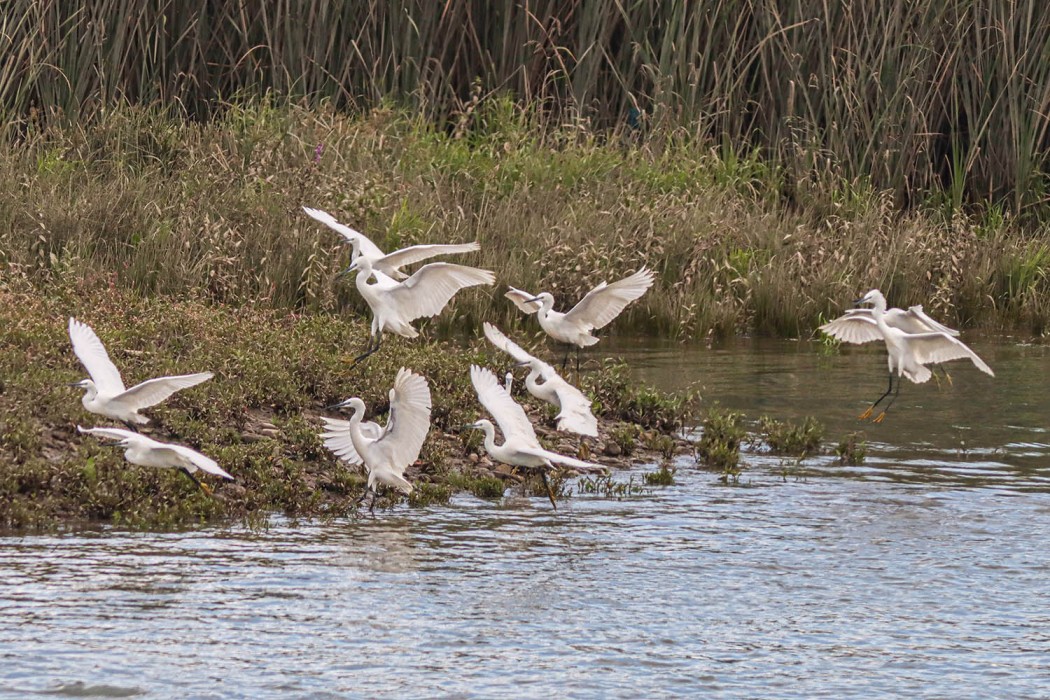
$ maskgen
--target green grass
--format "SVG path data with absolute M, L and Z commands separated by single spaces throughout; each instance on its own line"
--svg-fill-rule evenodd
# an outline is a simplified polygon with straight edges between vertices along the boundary
M 480 342 L 408 340 L 388 336 L 381 351 L 353 370 L 349 363 L 364 343 L 368 324 L 352 314 L 305 313 L 160 296 L 146 297 L 89 279 L 60 279 L 41 288 L 14 277 L 0 277 L 0 327 L 5 328 L 0 361 L 0 528 L 46 528 L 84 521 L 106 521 L 139 528 L 228 520 L 258 522 L 274 511 L 304 517 L 331 517 L 349 514 L 365 486 L 362 470 L 339 462 L 320 444 L 318 415 L 329 405 L 352 395 L 361 397 L 382 423 L 389 386 L 402 365 L 426 376 L 434 398 L 431 432 L 416 465 L 406 473 L 417 489 L 408 502 L 419 507 L 446 501 L 457 490 L 467 490 L 487 499 L 502 495 L 503 482 L 470 460 L 458 427 L 477 419 L 482 411 L 468 378 L 469 364 L 503 361 Z M 129 384 L 160 375 L 212 370 L 216 378 L 176 395 L 151 411 L 150 435 L 190 446 L 216 459 L 237 480 L 216 485 L 216 497 L 209 498 L 176 471 L 137 467 L 124 462 L 123 452 L 76 433 L 76 429 L 111 423 L 82 409 L 79 390 L 63 385 L 86 376 L 69 345 L 66 328 L 71 315 L 93 326 Z M 602 424 L 619 424 L 628 405 L 605 404 Z M 379 507 L 391 506 L 401 498 L 389 495 L 379 499 Z
M 799 424 L 772 419 L 768 416 L 762 416 L 759 420 L 759 435 L 761 439 L 773 453 L 803 457 L 815 454 L 820 451 L 822 439 L 824 434 L 824 426 L 812 416 L 807 417 Z

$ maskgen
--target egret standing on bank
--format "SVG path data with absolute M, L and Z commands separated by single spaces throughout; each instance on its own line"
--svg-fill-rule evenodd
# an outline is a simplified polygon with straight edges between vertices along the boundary
M 207 494 L 212 495 L 212 489 L 194 475 L 199 470 L 231 481 L 235 478 L 224 470 L 212 459 L 190 448 L 180 445 L 161 442 L 132 431 L 115 428 L 93 428 L 87 429 L 77 426 L 79 432 L 118 441 L 112 445 L 125 449 L 125 460 L 136 465 L 159 468 L 176 468 L 188 477 Z
M 495 427 L 489 420 L 483 419 L 464 427 L 482 430 L 484 434 L 484 446 L 491 458 L 505 464 L 538 470 L 548 493 L 552 506 L 556 507 L 555 499 L 547 478 L 547 471 L 553 468 L 553 464 L 560 464 L 583 471 L 596 472 L 604 471 L 603 466 L 562 455 L 545 449 L 540 445 L 534 429 L 523 408 L 515 402 L 498 380 L 494 373 L 487 369 L 472 365 L 470 371 L 472 381 L 480 402 L 496 420 L 504 437 L 503 445 L 495 444 Z
M 125 388 L 119 372 L 110 359 L 102 342 L 90 327 L 70 317 L 69 322 L 69 333 L 75 353 L 92 378 L 70 384 L 86 391 L 82 399 L 83 406 L 90 412 L 124 422 L 130 427 L 147 424 L 150 420 L 138 412 L 161 402 L 178 391 L 196 385 L 213 377 L 211 372 L 163 377 L 145 381 L 129 389 Z
M 887 389 L 858 419 L 867 419 L 883 400 L 893 392 L 892 397 L 873 422 L 881 423 L 886 413 L 899 394 L 901 378 L 905 377 L 914 383 L 925 383 L 933 374 L 927 365 L 965 358 L 970 359 L 976 367 L 990 376 L 995 376 L 990 367 L 969 348 L 955 337 L 957 333 L 922 314 L 921 307 L 912 307 L 908 312 L 888 313 L 886 299 L 878 289 L 872 289 L 857 304 L 872 304 L 870 311 L 853 311 L 819 327 L 823 332 L 844 342 L 859 344 L 881 340 L 885 342 L 888 353 L 889 384 Z M 898 377 L 895 392 L 893 383 L 895 371 Z
M 423 266 L 406 280 L 399 282 L 374 267 L 369 257 L 359 256 L 349 269 L 358 271 L 356 282 L 357 289 L 368 304 L 373 314 L 370 337 L 365 352 L 355 359 L 355 364 L 380 349 L 382 331 L 389 331 L 405 337 L 414 338 L 419 332 L 409 324 L 416 318 L 437 316 L 459 290 L 478 285 L 492 285 L 496 279 L 491 271 L 447 263 L 431 263 Z M 376 281 L 369 285 L 368 279 L 374 276 Z
M 410 265 L 437 256 L 473 252 L 479 250 L 480 246 L 476 241 L 462 244 L 428 244 L 411 246 L 388 254 L 383 253 L 374 243 L 363 234 L 339 222 L 328 213 L 320 210 L 303 207 L 305 213 L 340 234 L 353 247 L 353 260 L 362 255 L 370 259 L 375 269 L 396 280 L 406 279 L 408 276 L 399 269 L 403 266 Z
M 556 418 L 557 429 L 597 438 L 597 420 L 591 410 L 591 402 L 580 390 L 563 379 L 552 366 L 533 356 L 511 340 L 492 324 L 485 322 L 483 328 L 485 335 L 496 347 L 510 355 L 518 365 L 530 367 L 530 371 L 525 380 L 526 387 L 533 396 L 553 405 L 560 410 Z M 505 387 L 509 394 L 511 384 L 508 379 Z
M 564 371 L 570 348 L 576 346 L 577 373 L 579 369 L 579 348 L 593 345 L 600 340 L 590 332 L 602 328 L 614 320 L 628 304 L 642 296 L 654 282 L 654 273 L 646 268 L 642 268 L 630 276 L 610 284 L 603 282 L 588 292 L 580 302 L 568 312 L 562 313 L 553 310 L 554 298 L 550 293 L 545 292 L 535 295 L 511 287 L 505 296 L 526 314 L 536 313 L 540 324 L 544 331 L 555 340 L 568 346 L 562 365 Z
M 349 421 L 324 418 L 325 430 L 321 435 L 327 448 L 350 464 L 364 464 L 368 475 L 367 488 L 361 500 L 371 492 L 373 509 L 377 483 L 399 490 L 408 496 L 414 488 L 403 476 L 405 469 L 416 461 L 430 426 L 431 394 L 425 378 L 405 368 L 401 368 L 389 393 L 389 418 L 384 429 L 374 422 L 362 422 L 367 407 L 359 397 L 350 398 L 336 406 L 351 408 L 353 413 Z

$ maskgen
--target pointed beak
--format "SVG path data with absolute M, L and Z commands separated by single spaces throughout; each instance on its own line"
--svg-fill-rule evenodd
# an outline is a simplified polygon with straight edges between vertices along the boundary
M 521 367 L 530 365 L 530 361 L 527 360 L 525 361 L 518 362 L 514 364 L 514 367 Z
M 340 409 L 344 407 L 348 404 L 348 401 L 344 401 L 325 407 L 325 410 L 335 410 Z
M 81 386 L 81 382 L 77 381 L 79 382 L 66 383 L 63 385 L 70 387 L 79 387 Z
M 861 298 L 856 299 L 852 302 L 854 306 L 858 306 L 866 302 L 865 298 L 861 296 Z
M 525 300 L 523 303 L 532 303 L 536 302 L 537 303 L 541 301 L 541 297 L 533 297 L 535 298 Z

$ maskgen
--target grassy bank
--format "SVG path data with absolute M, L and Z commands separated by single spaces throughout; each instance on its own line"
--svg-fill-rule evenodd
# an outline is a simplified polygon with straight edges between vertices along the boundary
M 477 418 L 480 411 L 467 370 L 472 361 L 503 369 L 508 363 L 481 344 L 391 340 L 362 367 L 350 370 L 350 361 L 365 341 L 366 324 L 358 318 L 321 313 L 297 314 L 245 305 L 236 307 L 158 296 L 147 298 L 88 280 L 50 285 L 42 289 L 7 279 L 0 287 L 0 485 L 0 528 L 44 528 L 83 521 L 103 521 L 135 526 L 166 526 L 204 521 L 259 520 L 274 512 L 313 517 L 347 514 L 365 487 L 361 470 L 338 462 L 320 443 L 318 414 L 324 406 L 357 394 L 384 423 L 387 393 L 399 366 L 409 366 L 427 377 L 434 397 L 433 426 L 419 461 L 406 475 L 417 487 L 410 501 L 418 505 L 444 501 L 459 489 L 494 498 L 520 481 L 519 477 L 478 455 L 478 432 L 460 433 L 458 427 Z M 123 452 L 76 433 L 76 426 L 111 425 L 110 421 L 83 411 L 79 390 L 63 385 L 85 376 L 71 349 L 65 328 L 70 314 L 93 325 L 129 384 L 155 376 L 205 370 L 215 371 L 215 379 L 177 395 L 153 411 L 147 434 L 192 446 L 213 457 L 237 478 L 235 482 L 216 484 L 216 497 L 208 497 L 177 472 L 126 465 Z M 660 434 L 682 420 L 687 408 L 682 402 L 627 384 L 623 368 L 611 367 L 586 375 L 584 387 L 593 395 L 602 418 L 601 439 L 589 441 L 599 458 L 622 431 L 631 432 L 640 448 L 670 449 Z M 518 399 L 530 405 L 547 445 L 575 455 L 580 442 L 554 433 L 551 411 L 519 394 Z
M 1050 318 L 1050 249 L 1042 230 L 1023 225 L 993 207 L 977 218 L 934 206 L 902 214 L 891 194 L 833 178 L 794 178 L 786 169 L 693 139 L 609 140 L 579 129 L 542 127 L 507 101 L 491 101 L 474 114 L 474 128 L 457 137 L 396 110 L 377 109 L 364 116 L 263 102 L 230 107 L 221 117 L 203 124 L 174 119 L 152 110 L 128 107 L 107 111 L 82 127 L 43 126 L 0 153 L 0 271 L 39 287 L 61 280 L 103 279 L 143 295 L 162 294 L 239 306 L 328 313 L 363 312 L 363 303 L 351 286 L 333 278 L 349 255 L 336 236 L 300 213 L 303 205 L 326 209 L 389 249 L 419 242 L 480 240 L 483 251 L 462 261 L 495 270 L 500 282 L 533 291 L 549 290 L 568 304 L 598 281 L 617 277 L 646 264 L 658 271 L 657 285 L 618 320 L 612 331 L 655 332 L 688 339 L 743 331 L 807 337 L 818 324 L 869 287 L 881 287 L 898 306 L 919 303 L 946 322 L 967 326 L 1006 326 L 1039 333 Z M 500 294 L 502 287 L 467 296 L 435 324 L 440 330 L 475 328 L 482 318 L 508 325 L 521 319 Z

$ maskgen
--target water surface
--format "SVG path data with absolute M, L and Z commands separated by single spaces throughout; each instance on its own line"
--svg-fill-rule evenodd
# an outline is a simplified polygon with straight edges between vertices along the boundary
M 726 697 L 1047 697 L 1050 632 L 1048 448 L 1043 419 L 1050 411 L 1042 380 L 1050 366 L 1045 348 L 1001 342 L 974 344 L 998 373 L 993 380 L 958 362 L 952 365 L 953 386 L 906 386 L 884 425 L 863 425 L 872 450 L 862 467 L 839 467 L 829 456 L 795 463 L 767 454 L 749 454 L 742 487 L 722 486 L 714 475 L 680 464 L 676 483 L 623 499 L 578 495 L 554 513 L 545 499 L 510 495 L 499 503 L 458 496 L 450 506 L 414 510 L 400 507 L 371 519 L 296 524 L 278 519 L 264 532 L 217 528 L 175 533 L 101 531 L 49 536 L 3 537 L 0 547 L 0 693 L 10 697 L 679 697 L 690 694 Z M 669 386 L 697 383 L 706 398 L 754 416 L 818 416 L 833 438 L 858 426 L 854 416 L 883 389 L 884 359 L 875 351 L 828 355 L 812 344 L 748 342 L 713 348 L 615 346 L 647 381 Z

